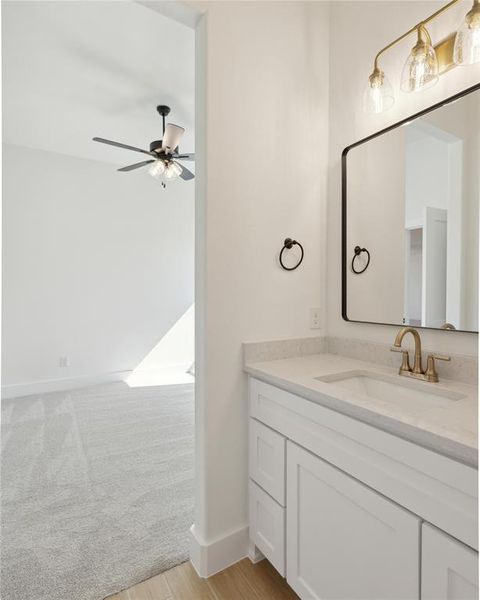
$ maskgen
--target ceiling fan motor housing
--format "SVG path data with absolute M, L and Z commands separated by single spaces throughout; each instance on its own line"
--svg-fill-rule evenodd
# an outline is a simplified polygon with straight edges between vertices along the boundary
M 162 146 L 162 140 L 158 140 L 156 141 L 152 141 L 150 144 L 150 152 L 155 151 L 155 152 L 159 152 L 161 150 Z

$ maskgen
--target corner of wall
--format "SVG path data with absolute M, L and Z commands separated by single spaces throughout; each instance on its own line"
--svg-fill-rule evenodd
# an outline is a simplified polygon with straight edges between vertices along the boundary
M 198 575 L 203 578 L 207 578 L 219 572 L 249 556 L 249 544 L 248 527 L 243 527 L 228 534 L 209 543 L 202 539 L 196 529 L 194 524 L 190 529 L 190 559 Z

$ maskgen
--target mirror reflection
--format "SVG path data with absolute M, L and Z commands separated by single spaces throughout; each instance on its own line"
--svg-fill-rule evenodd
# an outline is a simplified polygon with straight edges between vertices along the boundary
M 478 331 L 478 240 L 480 157 L 480 93 L 477 89 L 416 119 L 348 148 L 344 160 L 344 212 L 345 226 L 343 312 L 347 320 L 472 331 Z

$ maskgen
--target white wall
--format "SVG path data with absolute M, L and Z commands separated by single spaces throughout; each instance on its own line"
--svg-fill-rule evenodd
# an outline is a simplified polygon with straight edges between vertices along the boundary
M 154 371 L 164 368 L 173 368 L 178 367 L 188 369 L 193 365 L 195 359 L 194 352 L 195 307 L 193 303 L 181 316 L 159 342 L 137 367 L 136 371 Z
M 322 332 L 309 330 L 309 307 L 324 307 L 325 241 L 325 217 L 328 119 L 328 5 L 320 2 L 209 2 L 194 4 L 207 10 L 200 31 L 201 42 L 206 36 L 204 81 L 199 80 L 199 92 L 205 87 L 203 110 L 197 116 L 197 149 L 202 155 L 202 139 L 207 163 L 197 160 L 198 194 L 197 228 L 207 234 L 197 242 L 197 382 L 197 467 L 195 527 L 197 538 L 207 545 L 247 525 L 247 401 L 246 378 L 242 370 L 242 341 L 315 335 Z M 278 254 L 287 235 L 299 239 L 305 248 L 305 260 L 299 269 L 289 273 L 278 266 Z
M 66 378 L 104 377 L 113 372 L 131 370 L 139 363 L 193 302 L 194 182 L 175 181 L 165 190 L 144 172 L 118 173 L 113 165 L 12 145 L 3 145 L 3 385 L 43 383 Z M 60 356 L 69 356 L 71 367 L 59 368 Z
M 183 383 L 194 383 L 193 371 L 194 373 L 195 349 L 194 339 L 195 323 L 195 307 L 193 303 L 187 310 L 162 338 L 159 342 L 126 379 L 126 383 L 131 387 L 140 387 L 152 385 L 171 385 Z
M 398 327 L 348 323 L 341 319 L 341 243 L 340 236 L 341 214 L 341 176 L 340 159 L 343 148 L 364 137 L 413 114 L 478 82 L 480 74 L 480 66 L 456 68 L 442 76 L 438 84 L 432 88 L 416 94 L 399 93 L 399 80 L 404 61 L 414 41 L 413 37 L 387 53 L 381 63 L 395 89 L 397 98 L 396 103 L 390 111 L 380 115 L 366 115 L 362 109 L 362 96 L 375 54 L 380 48 L 432 12 L 445 2 L 356 2 L 333 1 L 331 9 L 330 64 L 330 124 L 328 218 L 327 224 L 328 246 L 328 270 L 327 283 L 328 305 L 328 334 L 338 336 L 360 338 L 388 343 L 392 343 Z M 434 331 L 423 331 L 422 336 L 425 347 L 445 352 L 454 352 L 477 355 L 477 335 Z M 469 9 L 471 2 L 461 2 L 438 20 L 430 29 L 434 40 L 440 40 L 456 28 L 462 17 Z
M 420 228 L 406 231 L 406 239 L 407 243 L 406 252 L 405 302 L 407 320 L 405 322 L 409 324 L 415 324 L 417 325 L 421 323 L 422 307 L 422 254 L 423 230 Z
M 424 225 L 424 207 L 431 207 L 449 209 L 449 147 L 447 141 L 426 135 L 420 139 L 408 143 L 405 149 L 406 157 L 405 204 L 405 228 L 420 227 Z M 436 173 L 436 177 L 432 177 L 432 173 Z

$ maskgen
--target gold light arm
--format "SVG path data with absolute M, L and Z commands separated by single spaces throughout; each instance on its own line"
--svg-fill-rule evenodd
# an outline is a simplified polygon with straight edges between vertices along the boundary
M 374 69 L 377 70 L 378 68 L 378 61 L 381 55 L 394 46 L 404 39 L 409 35 L 417 30 L 418 26 L 419 25 L 415 25 L 415 26 L 390 43 L 379 51 L 376 55 L 374 61 Z M 456 2 L 458 0 L 452 0 Z
M 381 55 L 404 39 L 408 36 L 416 31 L 418 31 L 422 28 L 426 32 L 425 25 L 444 12 L 446 11 L 459 2 L 461 0 L 452 0 L 428 17 L 420 22 L 403 34 L 383 48 L 376 54 L 374 61 L 374 70 L 378 70 L 378 60 Z M 480 0 L 474 0 L 474 4 L 478 4 Z

